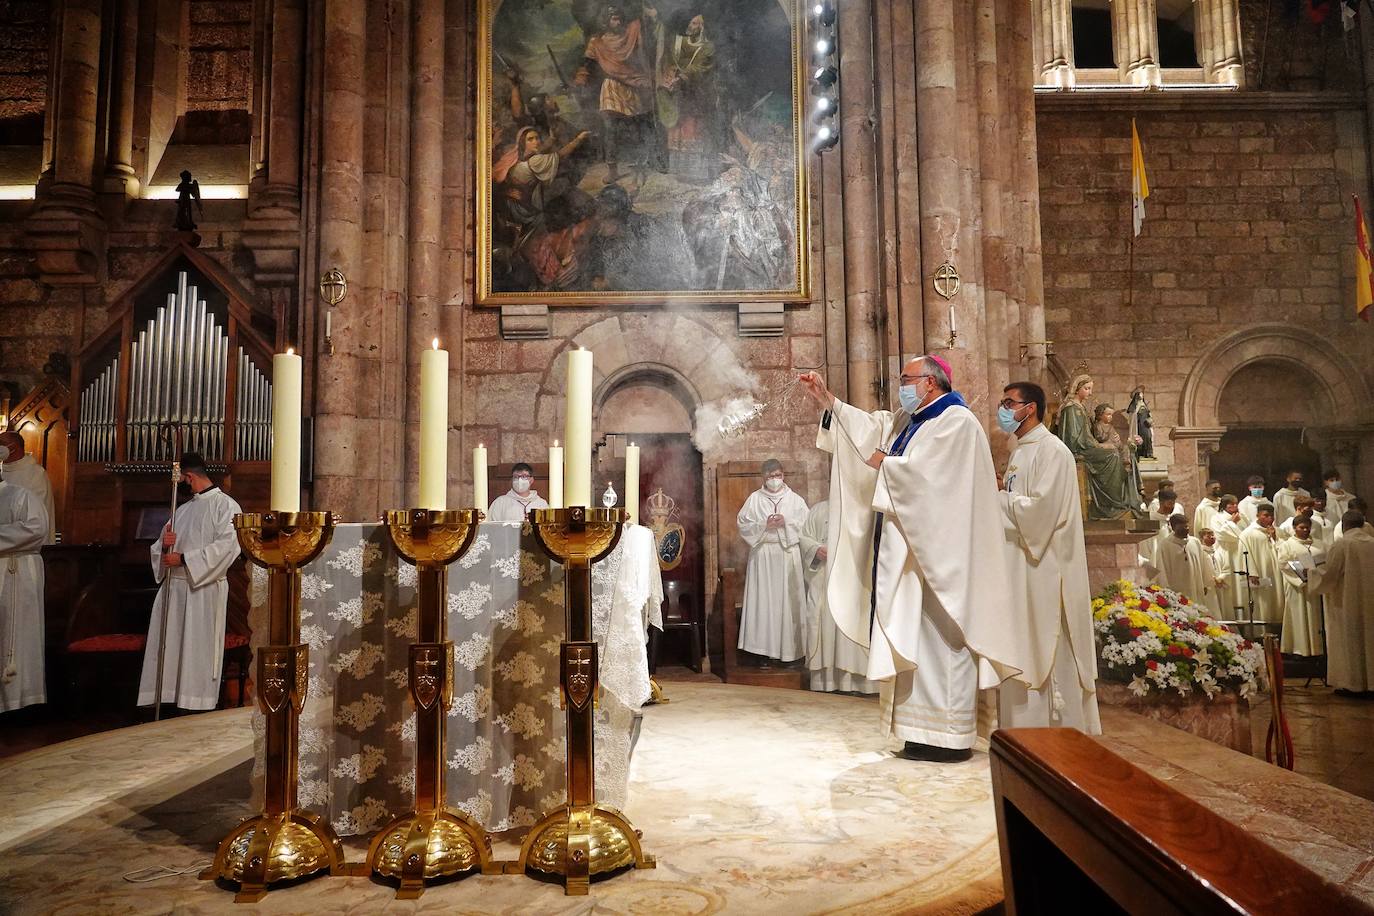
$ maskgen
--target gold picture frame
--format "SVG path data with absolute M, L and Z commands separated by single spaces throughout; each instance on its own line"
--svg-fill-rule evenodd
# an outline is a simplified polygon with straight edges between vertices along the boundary
M 476 293 L 479 306 L 809 301 L 811 264 L 804 104 L 805 16 L 801 0 L 666 0 L 611 3 L 588 0 L 478 0 L 477 209 Z

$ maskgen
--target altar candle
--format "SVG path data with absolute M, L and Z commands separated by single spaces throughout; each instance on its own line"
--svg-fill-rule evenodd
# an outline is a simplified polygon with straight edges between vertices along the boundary
M 473 465 L 474 507 L 484 512 L 488 509 L 487 451 L 484 444 L 479 444 L 473 451 Z
M 447 351 L 439 348 L 439 340 L 434 338 L 432 350 L 422 352 L 420 363 L 420 406 L 419 507 L 434 510 L 446 510 L 447 470 L 447 436 L 449 395 L 448 391 L 449 355 Z
M 638 522 L 640 478 L 640 448 L 632 443 L 626 448 L 625 459 L 626 474 L 625 489 L 625 506 L 628 513 L 627 524 L 633 524 Z
M 952 303 L 948 306 L 949 320 L 949 326 L 951 338 L 957 336 L 957 332 L 955 318 L 955 308 Z
M 593 355 L 591 351 L 580 348 L 569 352 L 567 365 L 565 441 L 569 453 L 565 465 L 565 499 L 568 506 L 589 506 L 591 499 L 591 474 L 592 428 L 591 417 L 593 378 Z
M 273 429 L 270 508 L 276 512 L 300 512 L 302 379 L 302 358 L 289 348 L 286 353 L 273 355 Z
M 558 445 L 560 441 L 556 440 L 549 450 L 548 462 L 549 466 L 549 485 L 548 502 L 550 508 L 564 508 L 564 449 Z

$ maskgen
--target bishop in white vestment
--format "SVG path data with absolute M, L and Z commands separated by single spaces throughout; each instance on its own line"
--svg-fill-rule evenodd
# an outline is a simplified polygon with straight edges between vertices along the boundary
M 801 531 L 806 521 L 808 508 L 804 500 L 787 486 L 781 463 L 771 458 L 763 464 L 764 485 L 747 498 L 737 517 L 740 535 L 750 547 L 737 648 L 768 658 L 788 662 L 803 657 L 805 650 L 803 627 L 806 603 L 801 546 Z
M 161 586 L 154 604 L 141 677 L 138 705 L 152 705 L 155 700 L 159 640 L 163 615 L 167 618 L 163 684 L 159 701 L 190 710 L 212 710 L 218 703 L 225 635 L 228 592 L 227 571 L 241 551 L 232 521 L 241 510 L 238 504 L 210 481 L 202 458 L 189 452 L 182 460 L 182 472 L 194 495 L 175 510 L 172 523 L 149 549 L 154 576 Z
M 867 651 L 841 632 L 829 610 L 825 595 L 828 572 L 828 546 L 829 500 L 823 500 L 811 507 L 801 533 L 801 544 L 807 595 L 807 624 L 805 628 L 810 690 L 833 691 L 869 694 L 879 691 L 865 676 L 868 662 Z
M 1248 575 L 1248 583 L 1242 581 L 1240 599 L 1245 619 L 1249 619 L 1249 602 L 1253 600 L 1255 620 L 1275 624 L 1283 621 L 1283 599 L 1277 551 L 1277 530 L 1273 523 L 1272 507 L 1267 504 L 1258 506 L 1257 520 L 1244 530 L 1241 535 L 1242 565 L 1237 571 Z
M 4 461 L 3 474 L 5 480 L 27 490 L 37 498 L 45 511 L 48 522 L 48 529 L 44 544 L 56 544 L 56 528 L 57 522 L 52 487 L 45 468 L 35 460 L 33 456 L 25 453 L 24 439 L 19 433 L 11 430 L 0 434 L 0 447 L 8 448 L 10 457 Z
M 549 508 L 549 504 L 532 488 L 533 478 L 533 468 L 525 463 L 517 463 L 512 470 L 512 485 L 510 491 L 497 497 L 488 507 L 486 520 L 494 522 L 522 522 L 527 520 L 529 510 Z
M 1045 395 L 1041 387 L 1025 381 L 1007 387 L 999 411 L 999 426 L 1017 436 L 1003 479 L 1002 503 L 1008 575 L 1016 611 L 1024 609 L 1030 623 L 1031 669 L 1024 673 L 1034 689 L 1016 678 L 1005 681 L 999 692 L 999 727 L 1069 726 L 1090 734 L 1102 733 L 1095 690 L 1097 668 L 1080 497 L 1074 456 L 1065 444 L 1042 424 Z
M 26 489 L 0 478 L 0 713 L 46 702 L 44 662 L 44 569 L 40 553 L 49 528 L 46 512 L 37 498 Z
M 1015 612 L 1004 556 L 1002 513 L 988 440 L 981 424 L 950 385 L 947 367 L 933 357 L 917 357 L 904 366 L 899 395 L 903 412 L 867 412 L 838 401 L 815 372 L 802 374 L 800 381 L 826 410 L 818 435 L 818 446 L 832 454 L 828 605 L 839 627 L 850 639 L 869 648 L 868 679 L 882 682 L 880 712 L 885 732 L 906 742 L 904 756 L 936 760 L 967 760 L 977 737 L 977 690 L 1032 669 L 1028 616 Z
M 1362 693 L 1374 689 L 1374 539 L 1362 514 L 1356 510 L 1348 510 L 1342 519 L 1343 537 L 1334 543 L 1327 555 L 1325 564 L 1308 575 L 1314 591 L 1328 598 L 1326 620 L 1328 639 L 1327 682 L 1340 693 Z

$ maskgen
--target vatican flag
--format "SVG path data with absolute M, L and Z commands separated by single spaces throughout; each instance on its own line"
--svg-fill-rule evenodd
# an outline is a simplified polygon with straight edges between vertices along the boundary
M 1371 314 L 1370 306 L 1374 301 L 1374 272 L 1371 268 L 1371 252 L 1368 232 L 1358 196 L 1354 196 L 1356 223 L 1356 279 L 1355 302 L 1357 316 L 1362 320 L 1369 321 Z
M 1145 200 L 1150 194 L 1142 150 L 1134 118 L 1131 122 L 1132 132 L 1132 215 L 1134 236 L 1139 236 L 1145 215 Z

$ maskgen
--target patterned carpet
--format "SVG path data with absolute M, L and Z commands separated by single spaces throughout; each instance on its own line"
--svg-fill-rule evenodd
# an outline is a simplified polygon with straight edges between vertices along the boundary
M 877 734 L 874 700 L 763 688 L 673 682 L 666 687 L 672 702 L 648 708 L 634 761 L 627 815 L 643 831 L 646 850 L 658 857 L 659 868 L 627 873 L 594 885 L 590 898 L 564 898 L 560 887 L 517 876 L 476 876 L 430 889 L 418 903 L 392 903 L 393 889 L 365 878 L 314 879 L 270 894 L 255 910 L 268 913 L 458 912 L 463 913 L 634 913 L 638 914 L 973 913 L 1001 900 L 1001 884 L 986 755 L 962 764 L 913 763 L 891 757 Z M 180 869 L 212 856 L 216 841 L 248 810 L 249 710 L 231 710 L 95 735 L 0 762 L 0 913 L 177 913 L 244 912 L 226 891 L 186 874 L 138 885 L 124 880 L 125 873 L 155 865 Z M 514 858 L 514 842 L 497 844 L 497 856 Z M 349 843 L 349 860 L 361 859 L 363 845 Z

